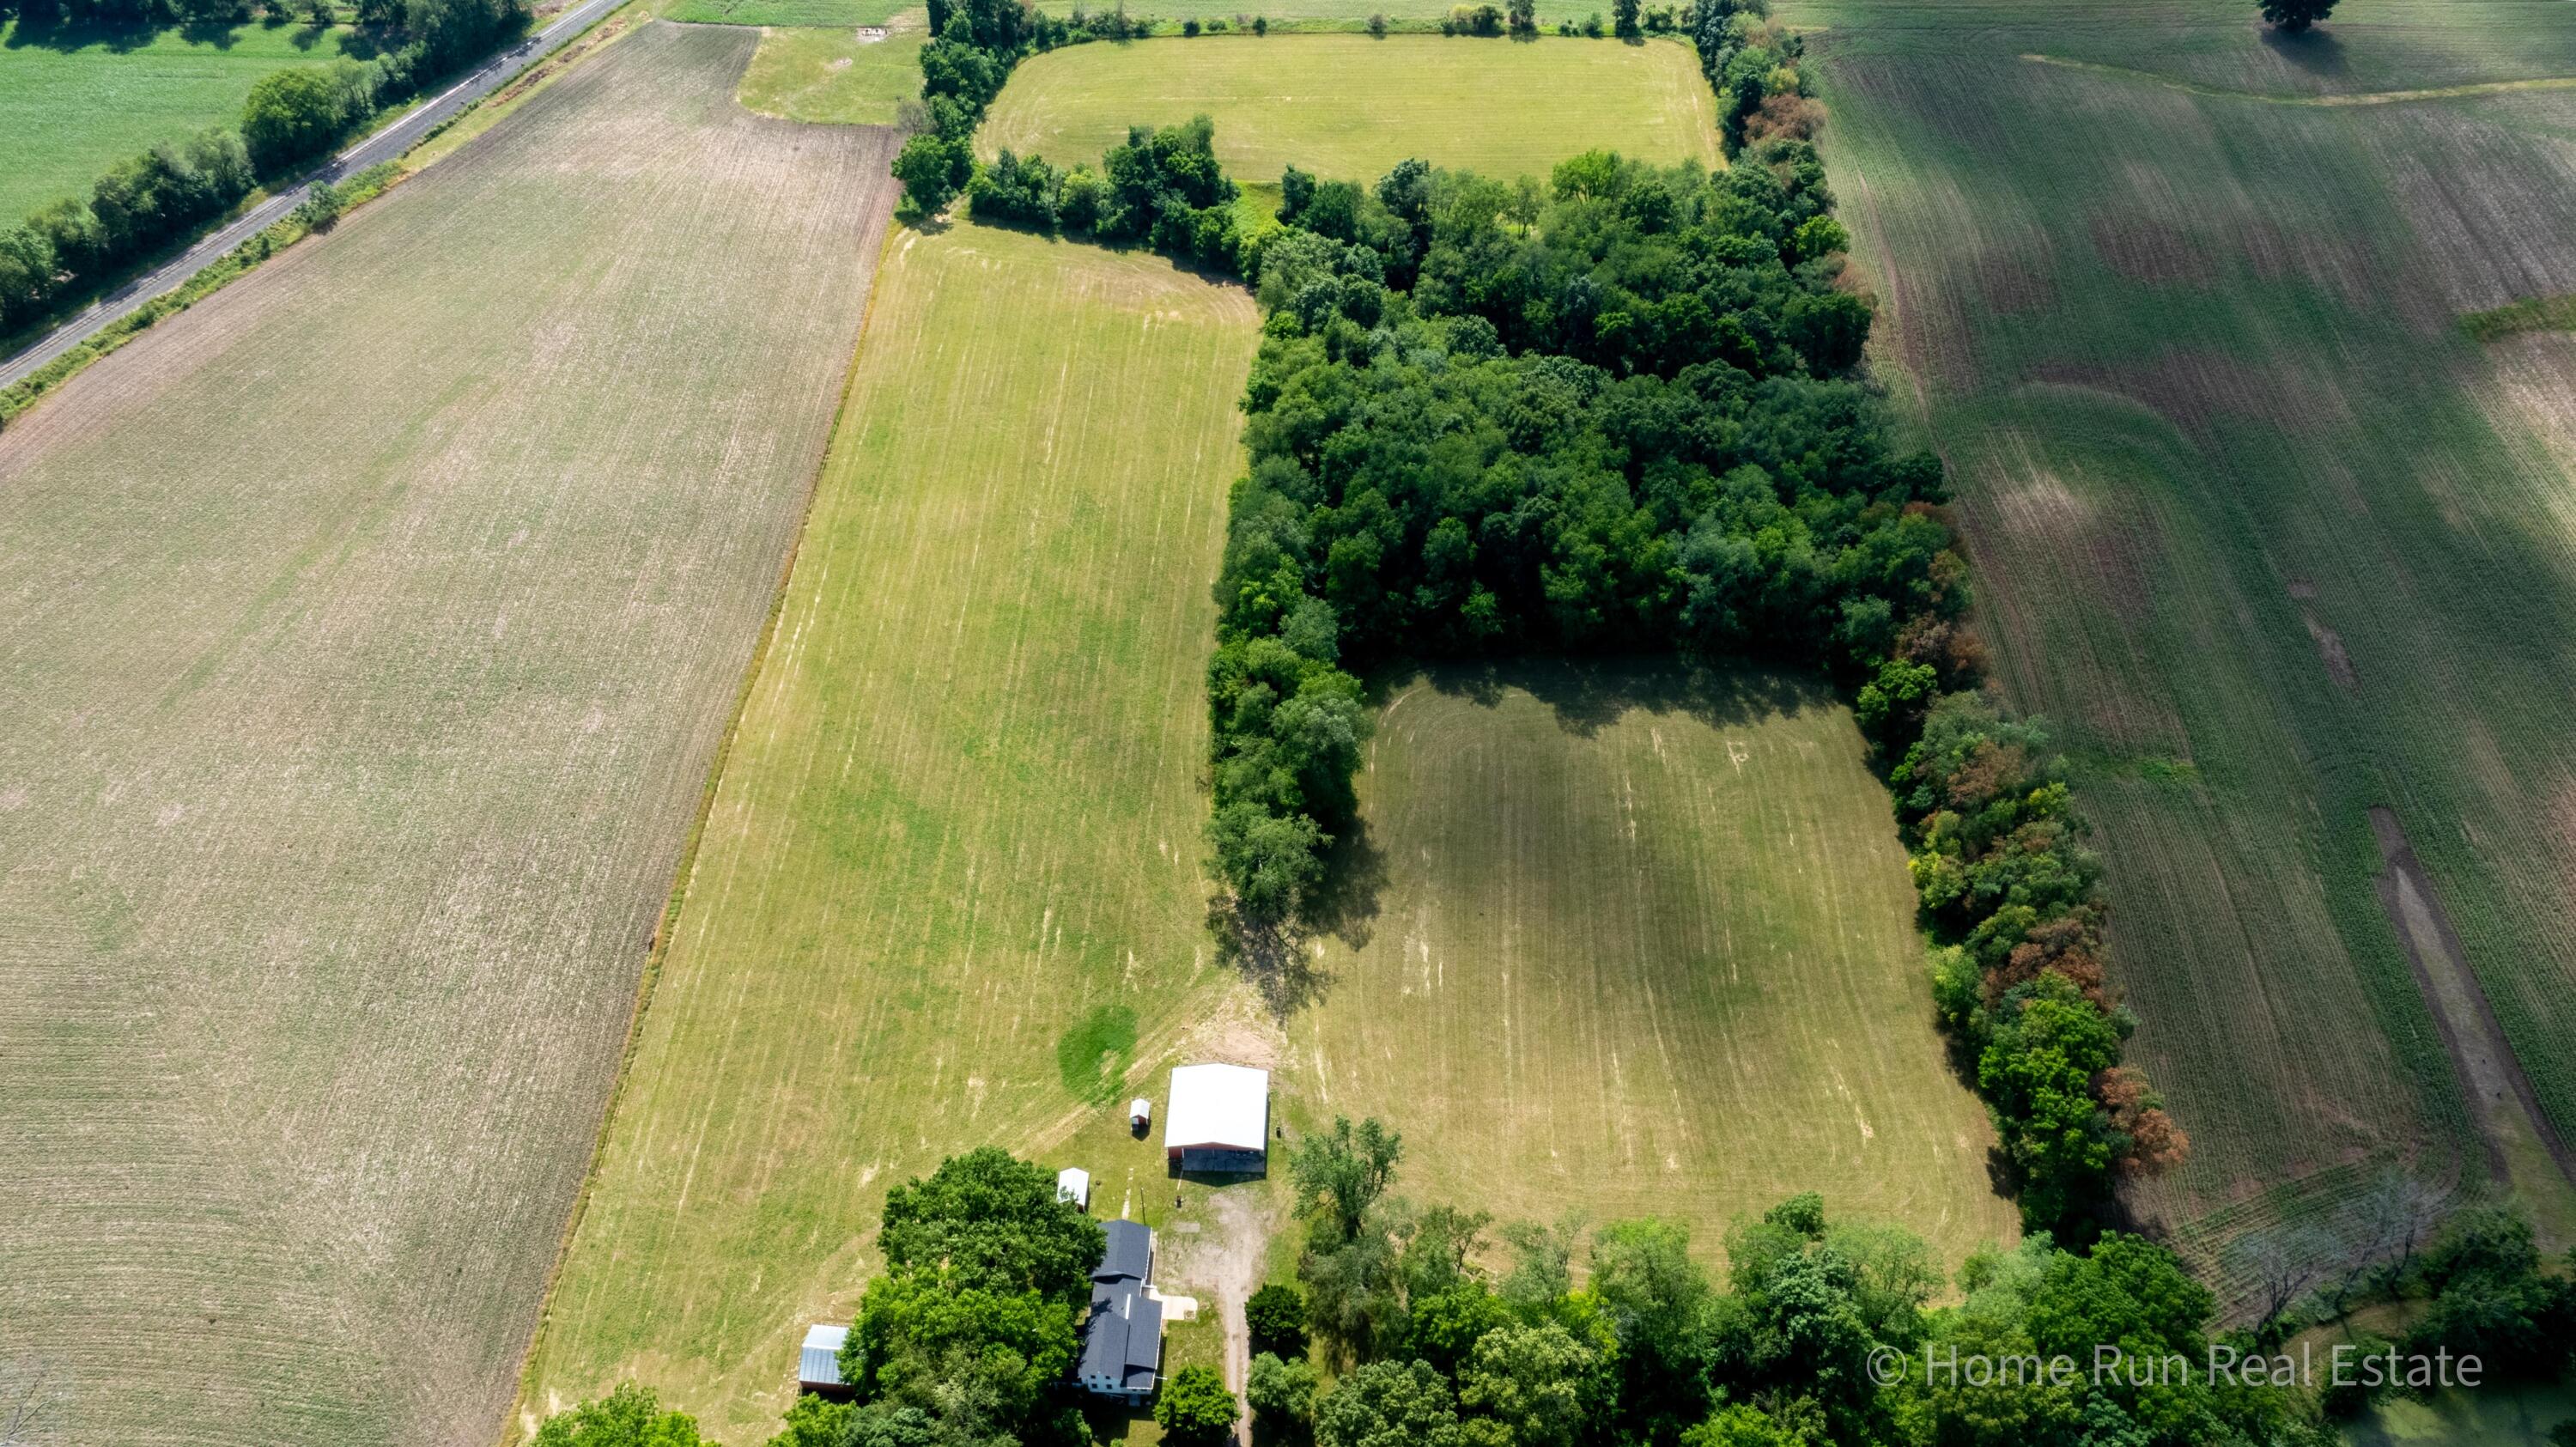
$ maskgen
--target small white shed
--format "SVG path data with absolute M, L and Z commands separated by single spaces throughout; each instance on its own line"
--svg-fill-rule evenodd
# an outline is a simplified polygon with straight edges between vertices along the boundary
M 799 1390 L 837 1398 L 848 1395 L 849 1388 L 839 1374 L 838 1355 L 850 1331 L 848 1326 L 816 1323 L 810 1326 L 801 1344 L 799 1364 Z
M 1129 1110 L 1131 1128 L 1140 1131 L 1149 1128 L 1152 1117 L 1152 1106 L 1149 1099 L 1140 1097 L 1131 1100 Z
M 1087 1211 L 1091 1184 L 1089 1173 L 1081 1168 L 1069 1167 L 1059 1171 L 1057 1182 L 1057 1196 L 1059 1201 L 1072 1203 L 1078 1210 Z

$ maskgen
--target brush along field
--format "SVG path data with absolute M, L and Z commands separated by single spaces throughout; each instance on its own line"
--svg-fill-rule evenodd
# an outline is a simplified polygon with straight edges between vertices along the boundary
M 497 1435 L 626 1037 L 638 975 L 801 514 L 858 323 L 890 191 L 880 133 L 819 131 L 746 116 L 730 100 L 756 36 L 652 25 L 574 71 L 461 153 L 104 360 L 0 434 L 0 595 L 12 600 L 0 696 L 0 812 L 10 844 L 0 907 L 0 1359 L 36 1388 L 35 1444 L 485 1443 Z
M 1183 1002 L 1237 992 L 1203 929 L 1204 685 L 1227 483 L 1241 468 L 1236 405 L 1257 338 L 1251 298 L 1155 259 L 963 224 L 893 242 L 782 612 L 721 776 L 588 1201 L 527 1376 L 527 1407 L 541 1411 L 638 1375 L 726 1441 L 761 1441 L 788 1402 L 796 1341 L 808 1321 L 849 1319 L 886 1188 L 986 1141 L 1039 1153 L 1115 1113 L 1092 1102 L 1133 1092 L 1210 1013 Z M 1092 1152 L 1101 1214 L 1119 1214 L 1126 1175 Z M 1156 1153 L 1142 1179 L 1165 1190 Z
M 255 81 L 278 70 L 339 57 L 344 30 L 258 24 L 140 32 L 69 26 L 34 33 L 12 23 L 0 25 L 0 227 L 13 226 L 33 211 L 67 197 L 87 195 L 94 180 L 111 165 L 154 145 L 183 139 L 210 125 L 238 125 L 242 105 Z
M 1097 161 L 1135 125 L 1161 126 L 1206 113 L 1214 119 L 1217 154 L 1230 175 L 1248 183 L 1274 183 L 1290 164 L 1331 179 L 1373 180 L 1407 157 L 1497 176 L 1545 175 L 1558 161 L 1597 147 L 1666 164 L 1690 159 L 1720 165 L 1711 94 L 1687 45 L 1660 41 L 1639 45 L 1553 37 L 1532 42 L 1429 36 L 1228 36 L 1073 46 L 1031 59 L 1018 68 L 990 111 L 978 141 L 987 156 L 1004 148 L 1065 164 Z
M 2443 1193 L 2515 1192 L 2564 1220 L 2568 1183 L 2543 1138 L 2576 1130 L 2576 643 L 2576 336 L 2536 332 L 2481 346 L 2457 324 L 2462 314 L 2576 288 L 2576 87 L 2533 83 L 2576 76 L 2576 9 L 2522 5 L 2371 5 L 2301 41 L 2268 34 L 2243 7 L 1928 6 L 1827 0 L 1793 7 L 1833 111 L 1826 160 L 1884 309 L 1878 357 L 1898 394 L 1918 401 L 1957 478 L 2006 692 L 2057 722 L 2109 868 L 2114 973 L 2145 1022 L 2133 1046 L 2195 1142 L 2187 1168 L 2133 1195 L 2225 1284 L 2245 1238 L 2324 1259 L 2342 1250 L 2397 1172 Z M 2481 1030 L 2528 1079 L 2539 1118 L 2484 1064 Z M 2407 841 L 2430 892 L 2395 876 Z M 2388 851 L 2370 824 L 2374 805 L 2394 811 Z
M 2011 1241 L 2017 1217 L 1988 1180 L 1991 1128 L 1937 1038 L 1905 859 L 1852 719 L 1824 687 L 1750 671 L 1691 675 L 1676 666 L 1450 668 L 1389 689 L 1360 781 L 1364 825 L 1353 894 L 1315 963 L 1314 1003 L 1288 1026 L 1312 1114 L 1380 1115 L 1405 1133 L 1408 1192 L 1541 1221 L 1579 1207 L 1597 1221 L 1650 1215 L 1683 1220 L 1712 1252 L 1729 1221 L 1813 1188 L 1840 1218 L 1897 1221 L 1923 1234 L 1951 1265 L 1978 1243 Z

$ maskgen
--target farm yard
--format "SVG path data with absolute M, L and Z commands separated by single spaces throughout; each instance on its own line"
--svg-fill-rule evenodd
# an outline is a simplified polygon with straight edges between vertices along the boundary
M 590 1195 L 527 1374 L 525 1407 L 540 1414 L 636 1375 L 727 1441 L 761 1441 L 787 1404 L 785 1371 L 806 1321 L 848 1319 L 886 1189 L 973 1144 L 1039 1151 L 1107 1112 L 1094 1102 L 1176 1053 L 1230 987 L 1201 925 L 1209 886 L 1200 873 L 1208 602 L 1255 329 L 1251 298 L 1155 259 L 961 223 L 893 241 L 794 574 L 717 788 Z M 1102 1215 L 1118 1213 L 1121 1177 L 1101 1177 Z
M 180 141 L 213 124 L 235 124 L 251 87 L 262 76 L 300 64 L 325 62 L 339 55 L 346 30 L 252 23 L 209 30 L 199 27 L 135 33 L 82 27 L 34 32 L 8 21 L 0 24 L 0 229 L 59 199 L 84 194 L 107 166 L 161 143 Z
M 1988 1181 L 1986 1113 L 1952 1073 L 1936 1033 L 1905 861 L 1849 714 L 1820 685 L 1752 671 L 1693 675 L 1674 665 L 1456 667 L 1388 686 L 1361 783 L 1368 897 L 1324 944 L 1315 1001 L 1288 1025 L 1309 1113 L 1376 1114 L 1402 1127 L 1417 1189 L 1504 1215 L 1552 1221 L 1572 1208 L 1605 1220 L 1654 1215 L 1684 1222 L 1712 1249 L 1730 1221 L 1812 1188 L 1840 1218 L 1901 1222 L 1925 1235 L 1945 1262 L 2015 1235 L 2015 1214 Z
M 881 132 L 820 132 L 741 114 L 729 101 L 756 37 L 652 25 L 575 70 L 461 153 L 102 361 L 0 434 L 0 593 L 14 600 L 0 696 L 0 805 L 14 849 L 0 884 L 0 1098 L 0 1321 L 46 1442 L 488 1441 L 497 1433 L 625 1039 L 639 971 L 807 497 L 890 200 Z
M 2231 1293 L 2246 1243 L 2332 1256 L 2348 1205 L 2399 1171 L 2445 1192 L 2484 1193 L 2492 1159 L 2543 1224 L 2568 1220 L 2568 1182 L 2539 1146 L 2542 1125 L 2493 1077 L 2469 1100 L 2450 1057 L 2483 1052 L 2472 975 L 2550 1125 L 2576 1134 L 2576 938 L 2568 931 L 2576 779 L 2567 774 L 2576 544 L 2567 499 L 2576 459 L 2576 355 L 2563 332 L 2471 341 L 2462 315 L 2576 288 L 2576 90 L 2501 83 L 2576 73 L 2576 22 L 2538 6 L 2370 6 L 2304 40 L 2268 36 L 2236 7 L 2186 6 L 2141 13 L 1991 5 L 1970 11 L 1830 0 L 1794 5 L 1833 111 L 1827 161 L 1883 308 L 1878 358 L 1949 458 L 1981 565 L 1981 599 L 2009 695 L 2058 723 L 2099 835 L 2114 914 L 2112 971 L 2145 1022 L 2133 1046 L 2195 1140 L 2191 1164 L 2134 1196 Z M 2430 886 L 2384 896 L 2380 805 Z M 2446 913 L 2465 966 L 2446 961 L 2430 908 Z M 2484 86 L 2464 95 L 2384 101 L 2381 91 Z M 2385 897 L 2422 916 L 2402 940 Z
M 994 105 L 978 141 L 987 156 L 1005 148 L 1064 164 L 1096 161 L 1134 125 L 1166 126 L 1205 112 L 1214 120 L 1217 155 L 1230 174 L 1248 184 L 1273 185 L 1291 163 L 1328 179 L 1373 180 L 1407 157 L 1502 177 L 1545 173 L 1558 161 L 1597 147 L 1666 164 L 1692 158 L 1715 167 L 1720 161 L 1711 96 L 1688 46 L 1662 41 L 1632 47 L 1607 41 L 1551 38 L 1531 43 L 1429 36 L 1284 36 L 1265 39 L 1232 35 L 1065 48 L 1023 63 Z M 1498 114 L 1543 111 L 1546 125 L 1497 124 Z

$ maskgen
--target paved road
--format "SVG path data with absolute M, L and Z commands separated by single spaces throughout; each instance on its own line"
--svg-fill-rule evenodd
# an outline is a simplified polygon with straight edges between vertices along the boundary
M 501 53 L 443 93 L 337 155 L 305 183 L 299 183 L 206 238 L 179 257 L 115 290 L 37 343 L 0 364 L 0 389 L 14 384 L 150 300 L 171 291 L 237 245 L 285 217 L 304 199 L 313 184 L 333 180 L 402 155 L 435 128 L 516 76 L 525 67 L 562 45 L 628 0 L 583 0 L 536 34 Z

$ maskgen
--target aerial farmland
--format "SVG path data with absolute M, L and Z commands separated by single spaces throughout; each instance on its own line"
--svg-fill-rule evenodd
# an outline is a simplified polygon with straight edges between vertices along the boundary
M 2570 1058 L 2576 431 L 2576 11 L 2557 0 L 2190 0 L 2113 12 L 2040 0 L 1621 0 L 1605 7 L 859 0 L 0 0 L 0 822 L 0 1443 L 1214 1447 L 2565 1442 L 2576 1424 L 2576 1061 Z

